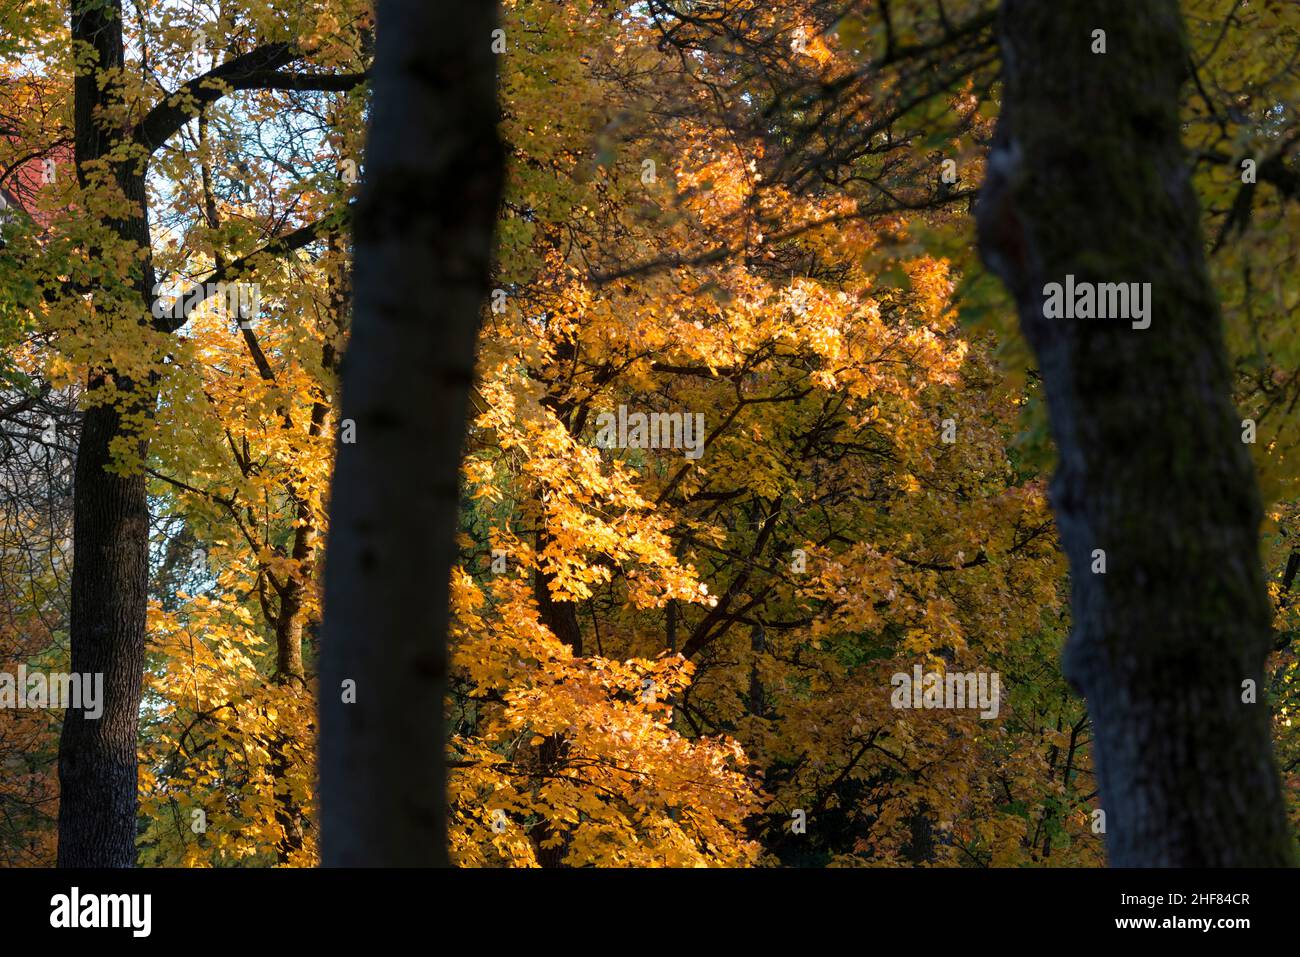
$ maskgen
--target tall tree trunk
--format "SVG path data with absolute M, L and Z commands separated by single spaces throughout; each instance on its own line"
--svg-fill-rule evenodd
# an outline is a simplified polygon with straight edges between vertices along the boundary
M 306 693 L 306 673 L 303 659 L 302 644 L 306 618 L 305 603 L 314 573 L 313 562 L 317 532 L 309 502 L 298 498 L 295 511 L 297 523 L 290 555 L 296 571 L 287 576 L 279 592 L 278 614 L 274 623 L 277 653 L 274 681 L 283 686 L 284 694 L 296 697 Z M 276 843 L 277 861 L 286 865 L 304 844 L 303 813 L 293 794 L 290 777 L 298 758 L 296 752 L 297 740 L 289 733 L 277 731 L 269 742 L 275 786 L 275 818 L 283 833 Z M 318 400 L 313 405 L 307 433 L 309 439 L 319 436 L 328 416 L 328 405 Z M 327 368 L 334 351 L 328 344 L 325 349 Z
M 104 470 L 110 459 L 109 442 L 120 433 L 120 419 L 110 408 L 96 407 L 86 412 L 77 460 L 74 501 L 75 558 L 71 586 L 71 672 L 103 675 L 103 714 L 93 721 L 71 708 L 65 714 L 59 749 L 58 865 L 62 867 L 128 867 L 134 865 L 137 803 L 137 730 L 143 671 L 147 581 L 148 520 L 143 475 L 112 475 Z
M 539 567 L 534 574 L 534 596 L 538 606 L 540 622 L 571 650 L 576 657 L 583 657 L 583 638 L 574 601 L 556 601 L 551 593 L 552 576 Z M 529 830 L 529 837 L 533 844 L 536 863 L 543 868 L 558 868 L 564 866 L 563 862 L 569 848 L 569 841 L 566 833 L 553 828 L 550 820 L 544 817 Z M 539 790 L 547 784 L 564 762 L 569 750 L 565 735 L 559 733 L 546 736 L 536 749 L 537 761 L 537 774 L 532 786 Z M 544 512 L 540 502 L 537 502 L 539 520 L 544 526 L 538 530 L 535 541 L 537 555 L 542 555 L 548 540 L 544 525 Z M 546 846 L 558 833 L 560 841 L 552 846 Z
M 60 788 L 58 865 L 77 867 L 128 867 L 134 864 L 137 799 L 137 732 L 143 673 L 148 577 L 148 510 L 143 473 L 122 476 L 106 471 L 112 460 L 111 441 L 128 433 L 119 414 L 125 402 L 147 410 L 153 405 L 149 387 L 113 377 L 123 397 L 117 406 L 94 406 L 86 412 L 75 471 L 74 512 L 75 559 L 71 584 L 70 644 L 72 672 L 104 674 L 103 713 L 98 720 L 88 720 L 80 710 L 66 712 L 59 749 Z M 87 164 L 109 155 L 123 131 L 106 126 L 98 113 L 109 93 L 98 85 L 104 71 L 123 67 L 123 45 L 120 2 L 75 0 L 70 4 L 72 41 L 95 50 L 94 66 L 82 67 L 74 82 L 75 146 L 78 175 L 84 187 Z M 127 218 L 107 224 L 122 241 L 148 251 L 149 241 L 143 168 L 133 162 L 115 166 L 116 183 L 134 207 Z M 136 276 L 143 318 L 153 286 L 153 265 L 146 257 Z M 91 375 L 92 388 L 113 372 L 99 369 Z
M 321 795 L 322 855 L 325 865 L 439 865 L 447 863 L 444 718 L 449 574 L 455 552 L 460 458 L 481 308 L 488 290 L 491 241 L 503 174 L 492 40 L 497 5 L 487 2 L 431 3 L 426 0 L 381 0 L 378 8 L 373 119 L 355 228 L 355 307 L 351 342 L 343 362 L 343 418 L 355 421 L 356 444 L 339 444 L 326 566 L 326 609 L 321 651 Z M 344 703 L 344 682 L 355 682 L 355 703 Z
M 1208 276 L 1197 208 L 1179 135 L 1179 95 L 1189 57 L 1176 0 L 1101 0 L 1088 4 L 1004 0 L 1000 24 L 1005 86 L 1000 121 L 977 214 L 982 255 L 1016 297 L 1021 325 L 1039 360 L 1060 460 L 1051 495 L 1072 574 L 1074 627 L 1063 661 L 1066 677 L 1088 699 L 1110 864 L 1117 866 L 1282 865 L 1290 855 L 1279 784 L 1271 752 L 1267 704 L 1243 702 L 1243 681 L 1262 692 L 1271 618 L 1257 547 L 1261 508 L 1253 471 L 1233 408 L 1218 304 Z M 1067 273 L 1080 283 L 1150 283 L 1150 327 L 1136 329 L 1128 319 L 1044 318 L 1045 284 L 1066 282 Z M 1092 53 L 1096 30 L 1105 30 L 1105 53 Z

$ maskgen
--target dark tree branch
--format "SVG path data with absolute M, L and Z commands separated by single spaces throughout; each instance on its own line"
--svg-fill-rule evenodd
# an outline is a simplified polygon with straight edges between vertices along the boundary
M 185 82 L 179 89 L 154 106 L 133 131 L 131 139 L 152 153 L 199 113 L 204 105 L 219 100 L 231 90 L 304 90 L 345 92 L 367 81 L 369 73 L 337 74 L 297 74 L 280 72 L 281 68 L 301 58 L 304 53 L 293 44 L 280 42 L 262 45 Z

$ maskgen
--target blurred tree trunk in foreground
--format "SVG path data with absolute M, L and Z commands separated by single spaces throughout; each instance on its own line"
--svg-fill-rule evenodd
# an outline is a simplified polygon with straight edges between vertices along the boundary
M 982 256 L 1017 299 L 1022 328 L 1038 357 L 1060 459 L 1052 500 L 1072 571 L 1074 631 L 1065 651 L 1065 674 L 1089 702 L 1109 860 L 1113 866 L 1267 866 L 1287 863 L 1289 845 L 1263 693 L 1271 614 L 1257 546 L 1262 504 L 1231 399 L 1219 305 L 1207 271 L 1198 210 L 1180 137 L 1179 92 L 1190 62 L 1176 0 L 1055 4 L 1005 0 L 999 29 L 1005 81 L 1002 112 L 977 213 Z M 1066 282 L 1150 283 L 1149 328 L 1121 318 L 1044 318 L 1045 285 Z M 1259 703 L 1244 703 L 1243 683 L 1252 681 Z
M 492 239 L 505 163 L 497 131 L 496 56 L 492 51 L 497 5 L 487 2 L 431 3 L 426 0 L 384 0 L 378 7 L 373 116 L 355 230 L 355 313 L 342 373 L 343 419 L 355 422 L 355 444 L 340 444 L 333 484 L 321 669 L 321 756 L 322 858 L 324 865 L 422 866 L 447 864 L 443 701 L 447 667 L 448 581 L 455 552 L 460 458 L 481 308 L 487 296 Z

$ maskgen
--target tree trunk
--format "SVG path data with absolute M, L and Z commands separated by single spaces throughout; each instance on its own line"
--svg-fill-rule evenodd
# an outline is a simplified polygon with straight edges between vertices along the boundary
M 74 499 L 74 564 L 71 585 L 70 636 L 72 672 L 103 674 L 103 713 L 98 720 L 87 720 L 82 711 L 70 710 L 65 715 L 59 750 L 60 789 L 58 865 L 73 867 L 128 867 L 134 865 L 137 798 L 137 731 L 143 674 L 148 582 L 148 511 L 143 473 L 124 476 L 108 472 L 114 438 L 130 435 L 120 413 L 127 403 L 151 411 L 153 401 L 150 388 L 114 376 L 122 397 L 116 407 L 94 406 L 86 412 L 76 465 Z M 89 44 L 95 51 L 95 66 L 83 67 L 74 80 L 76 169 L 84 187 L 87 164 L 108 155 L 120 138 L 121 131 L 104 125 L 97 114 L 108 95 L 97 83 L 105 71 L 123 67 L 123 45 L 120 4 L 72 0 L 71 33 L 74 44 Z M 130 162 L 116 166 L 116 183 L 135 206 L 127 218 L 107 224 L 122 241 L 147 251 L 150 247 L 143 169 Z M 146 257 L 136 278 L 144 318 L 153 285 L 153 263 Z M 112 372 L 92 372 L 92 387 Z
M 110 460 L 109 442 L 119 434 L 120 422 L 112 408 L 96 407 L 86 412 L 76 467 L 74 506 L 75 557 L 71 586 L 71 672 L 103 675 L 103 714 L 96 720 L 87 719 L 82 710 L 70 709 L 65 713 L 59 751 L 58 866 L 63 867 L 129 867 L 134 864 L 137 802 L 137 730 L 144 661 L 144 644 L 148 573 L 147 557 L 148 521 L 143 475 L 120 476 L 104 471 Z
M 441 865 L 447 863 L 444 717 L 449 574 L 455 553 L 460 458 L 481 308 L 487 296 L 492 237 L 503 173 L 491 33 L 496 25 L 496 5 L 488 2 L 432 3 L 425 0 L 381 0 L 378 10 L 373 120 L 355 229 L 355 308 L 351 342 L 343 362 L 343 418 L 355 422 L 355 444 L 338 445 L 326 569 L 326 609 L 321 651 L 321 817 L 323 862 L 327 865 Z M 344 703 L 344 682 L 355 682 L 355 703 Z
M 1005 83 L 1001 116 L 977 213 L 981 253 L 1017 300 L 1021 325 L 1039 360 L 1060 461 L 1051 492 L 1060 535 L 1072 569 L 1074 630 L 1064 652 L 1064 674 L 1088 700 L 1110 863 L 1115 866 L 1267 866 L 1287 863 L 1290 846 L 1270 743 L 1268 706 L 1262 698 L 1271 616 L 1257 547 L 1262 505 L 1233 405 L 1219 309 L 1207 272 L 1196 201 L 1179 135 L 1179 96 L 1189 58 L 1176 0 L 1102 0 L 1088 5 L 1005 0 L 999 21 Z M 1079 283 L 1150 283 L 1149 328 L 1122 318 L 1045 318 L 1045 284 L 1065 282 L 1068 273 Z M 1254 681 L 1260 703 L 1242 702 L 1245 681 Z M 1106 53 L 1094 53 L 1095 30 L 1105 30 Z
M 583 657 L 583 638 L 577 615 L 576 605 L 571 601 L 556 601 L 550 592 L 553 578 L 538 567 L 534 575 L 534 596 L 538 606 L 540 622 L 571 650 L 575 657 Z M 538 866 L 544 868 L 557 868 L 565 866 L 563 862 L 569 848 L 567 833 L 560 831 L 560 842 L 552 846 L 545 846 L 557 833 L 550 820 L 544 817 L 528 831 Z M 562 765 L 569 753 L 565 734 L 546 735 L 536 749 L 537 761 L 537 775 L 533 782 L 535 792 L 545 786 Z M 537 553 L 540 557 L 546 546 L 548 536 L 543 527 L 538 530 L 535 541 Z M 544 513 L 538 501 L 539 522 L 544 524 Z

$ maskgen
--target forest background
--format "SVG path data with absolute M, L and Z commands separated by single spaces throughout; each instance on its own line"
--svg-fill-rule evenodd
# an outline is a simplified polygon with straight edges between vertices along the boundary
M 994 5 L 981 2 L 605 2 L 508 0 L 484 45 L 497 59 L 506 178 L 472 389 L 451 595 L 448 824 L 451 861 L 463 865 L 1095 866 L 1106 862 L 1088 711 L 1058 663 L 1070 627 L 1070 583 L 1048 499 L 1055 460 L 1041 376 L 1006 295 L 978 259 L 973 213 L 1001 103 Z M 119 63 L 57 3 L 0 3 L 0 184 L 7 205 L 0 258 L 0 489 L 0 669 L 69 670 L 75 489 L 95 447 L 109 476 L 143 486 L 141 702 L 114 725 L 137 760 L 135 858 L 146 866 L 313 865 L 319 861 L 316 749 L 322 597 L 333 459 L 339 442 L 365 450 L 368 425 L 341 416 L 338 380 L 351 317 L 351 218 L 363 182 L 374 10 L 362 1 L 136 3 L 122 12 Z M 1284 3 L 1189 0 L 1181 5 L 1192 57 L 1180 117 L 1215 290 L 1222 306 L 1234 400 L 1265 505 L 1259 543 L 1272 605 L 1272 647 L 1262 688 L 1292 834 L 1300 818 L 1296 669 L 1300 340 L 1295 333 L 1300 12 Z M 0 865 L 50 866 L 58 854 L 60 711 L 0 709 Z M 893 675 L 922 671 L 999 674 L 999 710 L 896 708 Z M 704 416 L 698 452 L 601 442 L 599 419 L 619 411 Z M 234 316 L 212 297 L 163 317 L 140 310 L 141 263 L 148 286 L 220 281 L 256 284 L 258 313 Z M 125 134 L 87 158 L 78 96 Z M 1099 65 L 1110 55 L 1090 32 L 1078 42 Z

